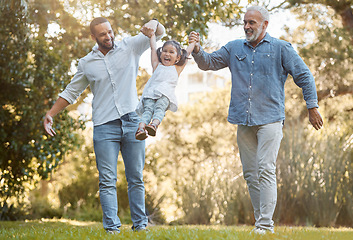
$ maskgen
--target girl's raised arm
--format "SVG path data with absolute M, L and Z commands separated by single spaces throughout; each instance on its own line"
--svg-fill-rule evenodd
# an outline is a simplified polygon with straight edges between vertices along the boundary
M 159 63 L 158 55 L 157 54 L 156 41 L 156 37 L 154 32 L 153 32 L 151 37 L 150 38 L 151 55 L 151 65 L 152 63 L 153 73 L 157 67 Z
M 196 44 L 196 41 L 191 41 L 193 42 L 190 42 L 188 46 L 184 51 L 186 51 L 187 52 L 186 57 L 185 63 L 181 66 L 177 66 L 177 65 L 175 66 L 178 73 L 178 75 L 180 75 L 186 65 L 188 61 L 188 58 L 192 52 Z
M 150 38 L 151 56 L 151 62 L 153 70 L 153 73 L 157 67 L 159 63 L 159 60 L 157 54 L 156 44 L 156 40 L 155 29 L 145 26 L 143 26 L 140 31 L 146 36 Z
M 192 41 L 192 43 L 191 41 L 186 49 L 187 53 L 187 57 L 189 57 L 189 56 L 192 52 L 196 44 L 196 41 Z

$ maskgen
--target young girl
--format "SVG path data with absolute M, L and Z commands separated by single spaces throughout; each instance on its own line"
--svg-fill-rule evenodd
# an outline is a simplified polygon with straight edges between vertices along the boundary
M 170 40 L 164 43 L 162 47 L 156 50 L 156 38 L 153 29 L 143 27 L 140 31 L 150 38 L 151 54 L 151 60 L 153 71 L 152 75 L 145 87 L 141 98 L 136 110 L 138 114 L 142 115 L 142 122 L 139 123 L 139 127 L 135 135 L 136 139 L 143 140 L 147 138 L 147 134 L 151 136 L 155 136 L 158 127 L 165 115 L 165 113 L 168 109 L 174 112 L 178 110 L 177 101 L 175 94 L 175 88 L 180 74 L 183 70 L 187 62 L 188 57 L 193 50 L 196 42 L 191 42 L 186 50 L 181 48 L 179 43 L 173 40 Z

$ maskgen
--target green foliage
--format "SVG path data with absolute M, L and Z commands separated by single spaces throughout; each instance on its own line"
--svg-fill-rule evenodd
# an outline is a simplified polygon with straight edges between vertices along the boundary
M 320 110 L 324 120 L 324 128 L 316 132 L 309 124 L 307 116 L 303 118 L 303 113 L 308 114 L 304 103 L 294 106 L 294 102 L 298 102 L 298 90 L 294 91 L 289 87 L 287 92 L 286 113 L 287 118 L 284 128 L 284 134 L 277 162 L 278 202 L 275 216 L 278 221 L 285 224 L 305 224 L 319 226 L 328 226 L 347 225 L 352 226 L 352 216 L 348 212 L 352 210 L 349 204 L 352 200 L 352 179 L 349 175 L 352 161 L 352 132 L 353 117 L 351 113 L 353 108 L 353 100 L 351 95 L 345 95 L 325 99 L 320 102 Z
M 148 146 L 146 159 L 147 191 L 151 188 L 158 187 L 158 196 L 164 196 L 161 206 L 163 211 L 167 212 L 171 205 L 175 206 L 174 215 L 176 219 L 170 224 L 254 224 L 253 211 L 245 182 L 242 176 L 242 171 L 236 143 L 236 127 L 226 122 L 229 97 L 229 89 L 215 91 L 203 96 L 200 101 L 186 106 L 182 106 L 177 113 L 168 113 L 159 130 L 163 137 L 160 141 Z M 324 129 L 316 132 L 309 123 L 307 117 L 303 117 L 303 113 L 307 114 L 304 101 L 299 97 L 300 90 L 292 83 L 286 87 L 287 97 L 287 119 L 283 130 L 284 134 L 277 162 L 278 199 L 275 217 L 277 223 L 323 226 L 349 225 L 352 221 L 350 214 L 352 207 L 352 196 L 353 182 L 351 177 L 353 145 L 351 128 L 353 121 L 351 112 L 353 108 L 353 98 L 347 95 L 330 99 L 323 100 L 320 104 L 325 123 Z M 345 212 L 346 216 L 341 215 Z
M 26 214 L 22 214 L 25 219 L 32 219 L 51 218 L 61 218 L 63 215 L 63 210 L 58 208 L 53 207 L 50 202 L 49 199 L 48 195 L 46 195 L 44 189 L 43 190 L 43 185 L 47 185 L 46 181 L 42 180 L 39 185 L 41 186 L 41 188 L 37 188 L 31 192 L 30 197 L 31 203 L 29 207 L 27 210 Z
M 153 18 L 157 18 L 166 28 L 167 36 L 182 42 L 187 42 L 187 34 L 193 30 L 197 31 L 206 38 L 208 29 L 207 23 L 212 22 L 222 22 L 229 26 L 233 26 L 239 23 L 240 14 L 242 13 L 239 0 L 234 1 L 216 0 L 211 1 L 207 0 L 190 1 L 170 0 L 155 1 L 153 0 L 135 1 L 115 0 L 111 1 L 95 0 L 86 1 L 86 8 L 98 7 L 109 19 L 114 27 L 120 32 L 128 32 L 132 34 L 138 33 L 142 24 Z
M 57 186 L 56 190 L 59 203 L 58 210 L 62 211 L 62 217 L 79 220 L 92 221 L 100 221 L 102 218 L 102 212 L 99 199 L 98 178 L 98 170 L 97 172 L 93 149 L 93 145 L 90 140 L 85 140 L 79 149 L 71 154 L 66 155 L 61 167 L 53 174 L 52 183 Z M 50 191 L 55 193 L 55 188 Z M 82 136 L 88 133 L 82 132 Z M 46 217 L 44 214 L 40 217 Z
M 53 210 L 48 197 L 34 197 L 29 212 L 34 216 L 62 216 L 80 219 L 91 219 L 100 220 L 101 215 L 97 193 L 98 181 L 92 148 L 87 148 L 93 144 L 80 142 L 74 130 L 84 127 L 79 122 L 70 117 L 66 111 L 55 118 L 56 138 L 48 137 L 44 134 L 40 120 L 56 99 L 57 94 L 70 82 L 70 66 L 76 64 L 78 58 L 84 56 L 94 44 L 89 38 L 88 24 L 97 8 L 110 20 L 118 38 L 126 34 L 136 34 L 143 23 L 152 18 L 157 18 L 166 26 L 167 36 L 186 43 L 188 31 L 195 30 L 207 38 L 207 22 L 220 22 L 230 27 L 238 24 L 242 10 L 237 1 L 149 1 L 95 0 L 77 1 L 41 0 L 29 1 L 26 15 L 17 1 L 2 0 L 0 12 L 0 83 L 3 89 L 0 95 L 1 110 L 0 115 L 0 191 L 0 219 L 14 220 L 23 214 L 10 198 L 16 196 L 20 202 L 24 190 L 33 187 L 32 183 L 44 179 L 52 179 L 53 171 L 63 164 L 59 172 L 65 172 L 69 175 L 54 175 L 56 186 L 55 193 L 60 196 L 61 206 Z M 352 1 L 289 1 L 298 4 L 294 10 L 305 23 L 287 37 L 289 41 L 297 45 L 300 54 L 309 65 L 316 79 L 321 110 L 325 121 L 325 129 L 315 134 L 307 123 L 305 106 L 297 103 L 302 99 L 299 88 L 289 88 L 286 104 L 287 117 L 282 144 L 278 160 L 278 202 L 275 217 L 279 223 L 331 226 L 343 223 L 348 224 L 353 222 L 353 204 L 352 101 L 352 55 L 351 34 L 338 16 L 337 8 L 326 8 L 327 4 L 346 4 Z M 206 95 L 202 100 L 189 106 L 181 107 L 177 113 L 168 113 L 160 129 L 163 139 L 148 147 L 147 151 L 145 175 L 147 208 L 154 223 L 164 223 L 172 214 L 177 223 L 228 224 L 253 224 L 252 209 L 242 172 L 236 142 L 236 127 L 226 123 L 229 89 Z M 123 168 L 120 160 L 118 189 L 119 215 L 125 223 L 130 221 Z M 173 239 L 193 236 L 198 230 L 184 231 L 170 234 Z M 138 86 L 139 91 L 148 78 L 148 73 L 141 71 Z M 65 239 L 77 234 L 83 239 L 88 233 L 81 235 L 78 229 L 71 229 Z M 51 25 L 58 27 L 59 33 L 49 34 Z M 155 239 L 169 232 L 160 230 Z M 311 2 L 324 4 L 298 5 Z M 81 103 L 82 97 L 70 110 Z M 219 234 L 228 236 L 225 230 Z M 74 169 L 69 169 L 68 165 L 74 165 Z M 85 147 L 75 149 L 80 144 Z
M 282 142 L 281 149 L 278 160 L 278 185 L 279 190 L 276 216 L 278 221 L 288 224 L 308 224 L 318 226 L 352 225 L 351 207 L 352 197 L 352 179 L 350 175 L 352 164 L 352 117 L 353 101 L 352 97 L 353 89 L 352 61 L 353 53 L 351 33 L 342 23 L 342 19 L 338 10 L 340 4 L 353 4 L 348 1 L 291 1 L 310 4 L 296 6 L 292 11 L 304 23 L 295 30 L 287 35 L 289 41 L 298 46 L 299 53 L 312 70 L 315 78 L 318 91 L 320 110 L 324 118 L 324 129 L 314 133 L 309 126 L 303 126 L 302 122 L 307 122 L 307 112 L 304 106 L 295 106 L 294 100 L 298 99 L 301 94 L 296 90 L 289 92 L 290 98 L 286 103 L 287 109 L 286 115 L 291 117 L 286 123 L 284 131 L 285 136 Z
M 1 140 L 0 149 L 1 153 L 0 162 L 0 198 L 3 203 L 15 196 L 20 200 L 23 192 L 32 183 L 42 178 L 46 179 L 50 177 L 51 172 L 58 166 L 65 152 L 72 148 L 78 143 L 75 135 L 72 130 L 81 127 L 80 123 L 74 120 L 65 112 L 57 118 L 56 130 L 61 138 L 53 138 L 49 141 L 42 130 L 42 124 L 41 120 L 59 90 L 54 84 L 59 85 L 68 80 L 68 66 L 59 64 L 61 60 L 59 56 L 42 37 L 32 37 L 28 23 L 28 18 L 18 1 L 10 1 L 14 5 L 2 5 L 0 13 L 0 33 L 2 41 L 0 55 L 0 83 L 3 89 L 0 98 L 0 103 L 2 110 L 0 114 L 0 132 Z M 5 218 L 7 213 L 2 212 L 0 219 Z
M 161 204 L 165 210 L 172 203 L 182 211 L 181 218 L 174 223 L 199 224 L 224 223 L 230 224 L 239 223 L 251 223 L 252 210 L 242 208 L 249 203 L 248 195 L 244 195 L 246 188 L 241 178 L 242 172 L 239 156 L 236 155 L 237 148 L 236 143 L 236 128 L 227 122 L 227 108 L 229 101 L 229 88 L 204 95 L 201 100 L 187 106 L 182 106 L 177 113 L 168 113 L 161 126 L 159 132 L 163 135 L 163 139 L 148 147 L 146 159 L 146 175 L 152 174 L 158 179 L 152 184 L 157 184 L 160 196 L 164 196 L 168 206 Z M 151 186 L 150 182 L 146 180 L 147 192 Z M 234 209 L 230 214 L 229 209 Z
M 66 111 L 54 119 L 57 138 L 49 138 L 43 133 L 40 119 L 51 106 L 56 99 L 57 94 L 67 85 L 71 78 L 70 71 L 71 65 L 77 64 L 77 58 L 84 56 L 93 45 L 87 25 L 93 17 L 93 12 L 100 8 L 102 16 L 107 16 L 120 34 L 125 33 L 136 34 L 142 24 L 156 16 L 166 26 L 169 36 L 185 41 L 189 30 L 199 30 L 206 37 L 207 29 L 206 21 L 228 21 L 230 17 L 235 20 L 239 17 L 240 9 L 236 1 L 199 1 L 195 2 L 175 1 L 107 1 L 96 0 L 78 1 L 41 0 L 29 1 L 3 0 L 1 4 L 0 23 L 1 47 L 0 60 L 1 68 L 0 72 L 2 91 L 0 98 L 2 110 L 0 116 L 1 131 L 0 129 L 1 142 L 0 149 L 3 154 L 0 159 L 1 192 L 0 197 L 3 201 L 15 196 L 20 199 L 25 188 L 31 188 L 31 184 L 41 179 L 50 178 L 52 171 L 57 168 L 66 152 L 79 144 L 74 130 L 83 127 L 82 123 L 71 118 Z M 84 98 L 80 98 L 78 103 L 69 109 L 74 109 Z M 76 13 L 81 13 L 82 18 L 74 17 Z M 141 81 L 147 78 L 146 74 L 142 74 Z M 52 33 L 53 28 L 58 32 Z
M 283 149 L 280 153 L 284 162 L 279 161 L 279 205 L 277 213 L 279 221 L 289 224 L 312 224 L 318 226 L 332 226 L 336 224 L 350 225 L 352 221 L 351 208 L 352 196 L 352 179 L 350 175 L 352 158 L 352 109 L 353 77 L 352 73 L 353 59 L 352 36 L 349 30 L 341 23 L 342 19 L 338 10 L 340 4 L 349 5 L 349 1 L 301 1 L 300 3 L 313 3 L 311 4 L 297 6 L 293 11 L 304 23 L 292 33 L 288 34 L 289 41 L 298 45 L 300 54 L 312 70 L 316 81 L 320 103 L 320 110 L 324 117 L 324 129 L 317 133 L 301 128 L 302 117 L 293 114 L 298 110 L 306 115 L 306 109 L 301 110 L 291 103 L 288 113 L 294 117 L 291 122 L 287 122 L 285 130 L 285 137 L 281 144 Z M 299 96 L 298 92 L 292 92 L 290 96 Z M 301 213 L 294 217 L 295 213 Z
M 327 6 L 328 2 L 339 5 L 340 3 L 348 4 L 349 1 L 317 1 L 324 5 L 314 4 L 301 5 L 293 9 L 293 13 L 297 15 L 298 19 L 304 23 L 292 32 L 289 32 L 287 37 L 290 42 L 298 46 L 300 55 L 309 66 L 313 73 L 316 80 L 319 100 L 326 98 L 353 93 L 353 56 L 352 33 L 352 29 L 349 30 L 341 24 L 342 18 L 337 11 Z M 353 17 L 351 20 L 353 25 Z

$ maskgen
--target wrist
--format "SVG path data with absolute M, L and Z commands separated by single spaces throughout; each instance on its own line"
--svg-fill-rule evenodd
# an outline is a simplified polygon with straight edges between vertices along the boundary
M 199 54 L 200 49 L 200 45 L 196 43 L 195 42 L 194 50 L 193 48 L 193 53 L 197 54 L 198 52 Z
M 159 22 L 157 18 L 156 18 L 151 19 L 157 22 L 157 24 L 155 30 L 156 33 L 157 31 L 159 26 Z

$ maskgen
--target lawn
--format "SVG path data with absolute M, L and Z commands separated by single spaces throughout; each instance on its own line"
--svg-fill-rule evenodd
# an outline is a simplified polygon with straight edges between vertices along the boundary
M 217 239 L 241 240 L 252 239 L 260 239 L 313 240 L 317 239 L 328 240 L 332 239 L 343 240 L 353 240 L 353 229 L 347 228 L 324 228 L 302 227 L 285 227 L 283 226 L 275 228 L 275 234 L 255 235 L 250 234 L 253 227 L 249 226 L 202 226 L 198 225 L 180 226 L 151 226 L 149 232 L 132 232 L 129 225 L 122 226 L 120 235 L 112 235 L 108 234 L 103 230 L 101 222 L 83 222 L 68 220 L 45 220 L 37 221 L 0 222 L 0 240 L 11 239 L 56 239 L 68 239 L 72 240 L 95 239 L 150 239 L 154 240 L 165 239 L 175 240 L 182 239 L 188 239 L 197 240 L 206 239 L 210 240 Z

